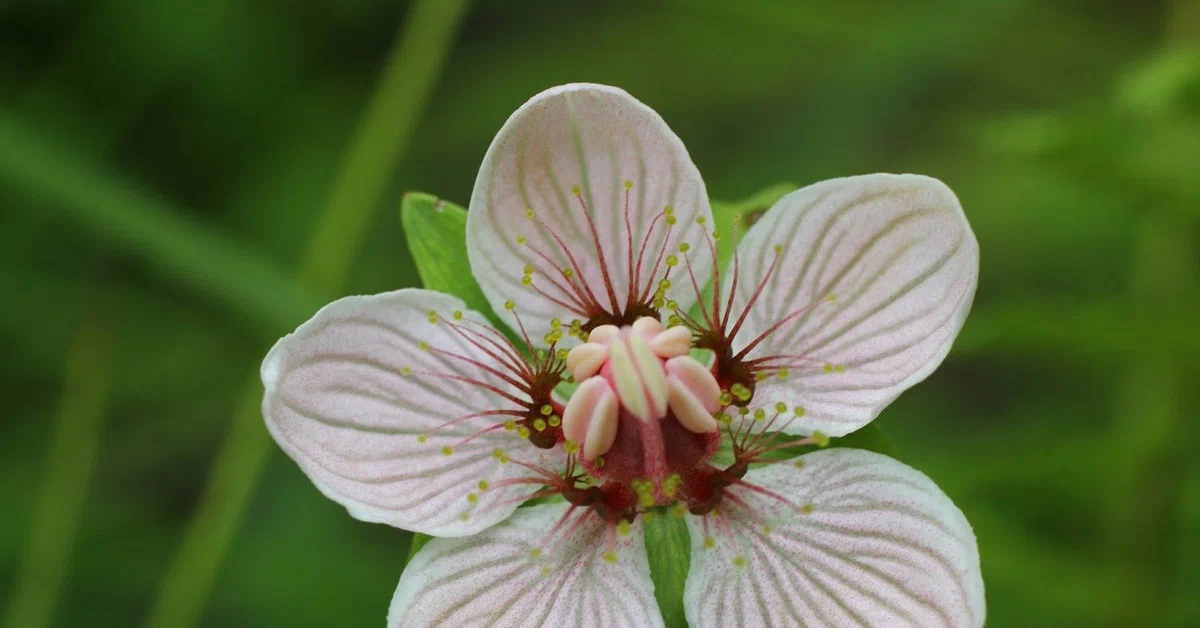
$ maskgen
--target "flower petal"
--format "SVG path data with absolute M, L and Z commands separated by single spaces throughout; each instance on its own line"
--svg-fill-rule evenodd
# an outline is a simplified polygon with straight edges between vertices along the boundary
M 815 452 L 791 461 L 749 471 L 744 482 L 729 488 L 720 510 L 705 517 L 689 516 L 692 545 L 691 569 L 685 586 L 684 607 L 692 628 L 724 626 L 892 626 L 974 628 L 984 625 L 986 609 L 976 539 L 964 515 L 927 476 L 891 458 L 862 450 L 834 449 Z
M 355 518 L 440 536 L 470 535 L 507 517 L 535 487 L 527 484 L 501 485 L 504 480 L 532 475 L 529 470 L 510 461 L 520 460 L 555 468 L 561 452 L 545 453 L 502 426 L 507 416 L 476 414 L 519 407 L 496 391 L 463 380 L 476 380 L 521 399 L 516 387 L 480 366 L 503 372 L 496 358 L 453 328 L 484 330 L 485 319 L 454 297 L 426 290 L 403 290 L 379 295 L 348 297 L 329 304 L 293 333 L 280 340 L 264 359 L 261 372 L 265 390 L 263 412 L 270 433 L 324 494 L 345 506 Z M 429 321 L 430 310 L 445 318 L 433 324 Z M 447 322 L 460 310 L 463 321 Z M 450 425 L 446 423 L 475 414 Z
M 493 307 L 500 312 L 507 299 L 515 300 L 523 320 L 538 339 L 553 318 L 586 320 L 594 313 L 578 306 L 572 294 L 576 285 L 606 312 L 624 311 L 632 284 L 639 293 L 656 287 L 667 269 L 665 258 L 686 241 L 694 249 L 705 242 L 703 230 L 713 225 L 704 182 L 682 143 L 657 113 L 619 88 L 589 84 L 570 84 L 549 89 L 532 98 L 512 115 L 495 138 L 484 159 L 472 195 L 467 227 L 468 249 L 472 270 Z M 686 280 L 676 280 L 665 295 L 686 307 L 695 300 L 694 290 Z M 711 271 L 711 258 L 706 251 L 689 258 L 701 282 Z M 523 283 L 527 268 L 533 270 L 531 285 Z M 670 205 L 674 216 L 669 222 L 662 212 Z M 706 221 L 707 227 L 696 224 L 698 217 Z
M 758 286 L 766 280 L 733 344 L 736 352 L 748 347 L 760 334 L 768 335 L 747 354 L 748 359 L 780 356 L 762 365 L 788 367 L 783 378 L 771 375 L 759 384 L 752 402 L 767 407 L 779 402 L 804 408 L 804 417 L 790 425 L 788 432 L 806 434 L 816 430 L 840 437 L 865 425 L 904 390 L 927 377 L 943 360 L 969 312 L 977 281 L 979 257 L 977 242 L 954 193 L 937 179 L 914 175 L 877 174 L 824 181 L 786 195 L 757 222 L 739 245 L 740 275 L 733 308 L 734 320 L 745 310 Z
M 653 592 L 640 519 L 621 534 L 608 527 L 593 511 L 569 507 L 565 502 L 519 509 L 509 520 L 473 537 L 458 539 L 434 539 L 421 549 L 406 568 L 391 603 L 387 626 L 409 628 L 575 627 L 582 628 L 652 628 L 664 626 Z

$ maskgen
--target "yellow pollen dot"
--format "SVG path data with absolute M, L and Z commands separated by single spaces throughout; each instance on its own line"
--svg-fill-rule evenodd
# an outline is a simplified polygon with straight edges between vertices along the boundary
M 418 348 L 422 351 L 428 351 L 429 347 L 428 343 L 424 341 L 420 341 L 418 344 Z
M 777 372 L 778 379 L 785 380 L 789 377 L 789 369 L 786 367 L 780 367 Z
M 806 413 L 805 409 L 801 406 L 796 406 L 794 410 L 795 417 L 803 417 Z
M 402 376 L 407 377 L 411 375 L 412 371 L 411 367 L 406 366 L 401 368 L 401 372 Z
M 734 557 L 733 562 L 734 566 L 740 569 L 746 566 L 747 562 L 745 557 L 740 555 Z
M 720 240 L 722 236 L 721 232 L 719 230 L 715 230 L 712 232 L 712 236 L 714 240 Z
M 644 507 L 652 507 L 655 503 L 655 499 L 653 495 L 649 493 L 640 495 L 639 500 L 640 505 Z
M 504 423 L 504 429 L 507 431 L 514 431 L 517 427 L 515 420 L 509 420 Z
M 748 415 L 750 411 L 749 408 L 745 407 L 739 407 L 737 411 L 739 415 L 744 416 Z
M 544 416 L 550 415 L 553 411 L 553 407 L 549 404 L 543 404 L 540 409 L 540 413 Z
M 529 550 L 529 555 L 531 559 L 537 560 L 542 557 L 542 549 L 534 547 Z
M 531 219 L 535 217 L 535 213 L 533 209 L 529 208 L 525 210 L 525 213 L 526 217 Z
M 664 279 L 660 281 L 659 285 L 659 289 L 664 291 L 669 289 L 672 285 L 669 279 Z
M 678 503 L 672 508 L 671 513 L 674 517 L 682 518 L 688 514 L 686 506 L 682 503 Z
M 436 311 L 432 309 L 428 311 L 428 319 L 430 323 L 436 323 L 438 319 L 438 316 Z
M 780 255 L 783 251 L 783 246 L 780 244 L 775 244 L 773 248 L 775 253 Z
M 733 400 L 732 394 L 727 390 L 723 390 L 720 395 L 719 402 L 722 406 L 726 406 L 731 404 Z
M 505 309 L 511 311 L 515 309 L 515 302 L 511 300 L 507 300 L 504 305 Z
M 493 457 L 497 459 L 501 459 L 506 455 L 504 451 L 500 448 L 496 448 L 493 452 Z
M 478 482 L 478 486 L 481 492 L 482 491 L 486 491 L 488 490 L 490 485 L 489 484 L 486 480 L 481 480 Z
M 673 255 L 668 255 L 666 259 L 666 263 L 668 267 L 673 267 L 677 265 L 679 261 L 677 256 Z
M 768 378 L 768 374 L 765 372 L 758 372 L 755 376 L 756 381 L 764 381 Z
M 662 309 L 665 305 L 665 299 L 662 297 L 656 297 L 653 301 L 653 306 L 657 309 Z
M 762 530 L 763 534 L 771 534 L 773 530 L 772 528 L 769 524 L 765 524 Z
M 582 192 L 580 186 L 576 184 L 571 186 L 571 193 L 574 195 L 578 195 Z
M 561 423 L 561 418 L 557 415 L 552 415 L 548 420 L 548 424 L 553 427 L 558 427 Z
M 837 373 L 845 373 L 845 369 L 846 370 L 844 365 L 836 365 L 834 368 Z
M 531 432 L 528 428 L 524 426 L 520 426 L 517 430 L 518 434 L 521 438 L 528 438 Z
M 624 187 L 626 190 L 630 190 L 633 186 L 633 182 L 630 180 L 626 180 L 624 183 Z
M 655 520 L 655 514 L 651 512 L 646 512 L 643 516 L 644 521 L 647 525 Z
M 465 522 L 469 520 L 469 514 L 467 513 L 461 513 L 459 517 L 461 521 Z
M 603 559 L 607 562 L 613 564 L 617 563 L 619 559 L 618 555 L 612 551 L 606 551 L 603 555 Z
M 830 443 L 830 437 L 822 432 L 820 431 L 814 431 L 811 436 L 812 440 L 820 447 L 827 447 Z
M 526 264 L 523 269 L 523 274 L 528 275 L 532 275 L 535 271 L 535 267 L 530 264 Z
M 556 359 L 561 361 L 565 361 L 569 355 L 569 351 L 566 349 L 558 349 L 555 354 Z
M 630 536 L 631 532 L 631 527 L 629 522 L 625 519 L 621 519 L 618 523 L 617 529 L 619 534 L 624 537 Z
M 448 446 L 443 446 L 441 449 L 441 453 L 445 456 L 450 456 L 453 452 L 453 451 L 452 447 Z
M 766 419 L 766 414 L 765 409 L 759 408 L 754 411 L 754 419 L 760 422 Z
M 823 369 L 825 373 L 829 373 L 833 372 L 834 368 L 832 364 L 826 363 L 823 368 Z
M 532 276 L 530 275 L 526 275 L 522 277 L 521 281 L 522 285 L 528 286 L 532 284 Z
M 807 465 L 806 464 L 805 461 L 798 459 L 793 462 L 793 466 L 798 469 L 803 468 Z
M 478 501 L 478 494 L 472 492 L 467 495 L 467 501 L 472 504 L 476 504 Z
M 716 546 L 715 539 L 710 536 L 705 536 L 703 540 L 703 547 L 706 549 L 711 549 Z
M 687 253 L 690 249 L 690 244 L 686 242 L 679 243 L 678 249 L 680 253 Z
M 453 312 L 452 316 L 454 320 L 462 320 L 463 316 L 463 312 L 459 310 L 457 310 Z
M 715 416 L 716 420 L 723 424 L 727 425 L 731 423 L 732 417 L 728 413 L 724 412 L 718 412 Z
M 836 302 L 837 300 L 837 295 L 833 293 L 832 293 L 828 296 L 828 300 L 831 302 Z
M 667 300 L 666 305 L 667 309 L 674 311 L 678 309 L 678 303 L 674 300 Z
M 541 569 L 541 573 L 543 577 L 548 577 L 551 573 L 551 568 L 548 566 L 544 565 Z
M 706 217 L 702 215 L 696 218 L 696 224 L 700 225 L 704 225 L 707 221 Z
M 777 413 L 782 413 L 786 412 L 787 408 L 786 404 L 782 402 L 777 402 L 775 408 Z
M 682 324 L 682 319 L 677 315 L 673 314 L 668 317 L 668 326 L 677 326 Z
M 669 205 L 668 205 L 664 207 L 664 212 L 667 216 L 671 216 L 674 212 L 674 210 L 673 206 Z
M 811 503 L 807 503 L 800 507 L 800 511 L 804 514 L 811 514 L 813 511 L 813 506 Z
M 567 439 L 564 444 L 564 448 L 569 454 L 573 454 L 578 453 L 580 447 L 577 441 L 571 439 Z
M 522 245 L 526 244 L 527 240 L 525 236 L 519 234 L 516 238 L 516 242 L 518 245 Z
M 568 279 L 572 278 L 574 275 L 574 270 L 570 268 L 563 268 L 562 271 L 563 276 Z
M 423 444 L 427 442 L 427 436 L 426 434 L 422 434 L 417 437 L 417 439 L 419 443 Z
M 676 224 L 677 220 L 674 215 L 668 214 L 665 219 L 665 223 L 669 226 L 672 226 Z
M 534 429 L 538 432 L 541 432 L 545 430 L 547 426 L 546 422 L 543 419 L 539 418 L 533 422 Z

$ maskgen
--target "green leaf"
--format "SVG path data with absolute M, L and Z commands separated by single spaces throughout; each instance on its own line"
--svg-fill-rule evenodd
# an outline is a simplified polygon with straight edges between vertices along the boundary
M 404 195 L 401 205 L 401 221 L 406 235 L 408 246 L 423 284 L 426 288 L 453 295 L 463 300 L 470 309 L 490 315 L 491 310 L 487 300 L 471 272 L 466 249 L 466 211 L 459 206 L 425 193 L 411 192 Z
M 722 201 L 714 199 L 710 200 L 713 213 L 715 228 L 723 234 L 733 234 L 734 216 L 741 215 L 741 222 L 738 228 L 742 234 L 751 226 L 772 206 L 782 197 L 799 188 L 793 183 L 780 183 L 768 187 L 748 197 L 738 201 Z M 733 256 L 733 240 L 722 240 L 725 245 L 721 247 L 718 253 L 719 262 L 723 268 Z
M 684 518 L 661 509 L 645 522 L 645 541 L 656 600 L 662 612 L 666 628 L 687 628 L 683 605 L 683 591 L 690 564 L 690 536 Z
M 405 562 L 406 566 L 413 559 L 420 549 L 422 549 L 428 542 L 434 538 L 432 536 L 417 532 L 412 532 L 411 537 L 410 544 L 406 561 Z

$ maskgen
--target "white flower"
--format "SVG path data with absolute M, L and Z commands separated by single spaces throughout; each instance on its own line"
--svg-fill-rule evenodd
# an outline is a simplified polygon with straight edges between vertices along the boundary
M 472 270 L 492 306 L 526 339 L 520 348 L 453 297 L 419 289 L 338 300 L 277 344 L 263 362 L 264 414 L 271 434 L 323 492 L 360 518 L 441 537 L 422 548 L 404 572 L 389 611 L 389 626 L 629 626 L 662 626 L 643 542 L 643 522 L 664 507 L 687 518 L 693 550 L 683 603 L 691 626 L 982 626 L 986 609 L 975 538 L 964 516 L 929 478 L 895 460 L 862 450 L 830 449 L 767 465 L 781 431 L 820 444 L 863 427 L 901 392 L 929 375 L 947 353 L 971 306 L 978 267 L 978 246 L 954 194 L 934 178 L 875 174 L 823 182 L 786 195 L 744 234 L 729 268 L 716 270 L 716 235 L 703 181 L 679 139 L 655 112 L 617 88 L 579 84 L 548 89 L 525 104 L 505 124 L 484 158 L 468 213 L 468 248 Z M 711 458 L 723 439 L 733 450 L 734 463 L 718 466 Z M 578 385 L 567 401 L 554 391 L 569 373 Z M 564 498 L 517 510 L 532 496 Z M 711 367 L 692 357 L 696 348 L 709 351 Z M 700 299 L 710 281 L 722 288 Z

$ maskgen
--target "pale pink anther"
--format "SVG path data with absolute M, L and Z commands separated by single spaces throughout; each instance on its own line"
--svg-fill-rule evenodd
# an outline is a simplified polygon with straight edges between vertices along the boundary
M 593 328 L 586 343 L 577 346 L 568 353 L 566 363 L 579 385 L 567 404 L 563 416 L 564 437 L 581 444 L 585 459 L 590 460 L 608 451 L 615 439 L 621 409 L 646 424 L 656 424 L 672 412 L 686 429 L 697 434 L 717 431 L 717 423 L 711 414 L 718 410 L 720 391 L 717 381 L 709 370 L 687 354 L 691 351 L 691 332 L 680 326 L 664 329 L 660 321 L 644 316 L 625 328 L 606 325 Z
M 695 360 L 687 356 L 680 356 L 668 360 L 664 366 L 668 376 L 669 406 L 682 426 L 695 433 L 707 433 L 717 429 L 717 423 L 713 415 L 719 408 L 720 389 L 719 385 L 710 371 Z

